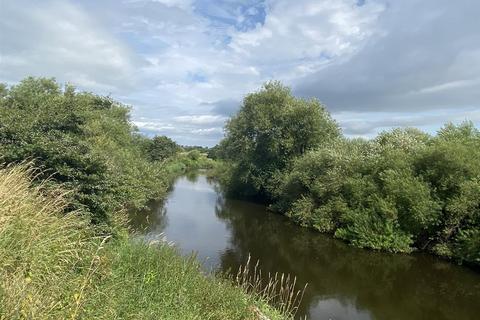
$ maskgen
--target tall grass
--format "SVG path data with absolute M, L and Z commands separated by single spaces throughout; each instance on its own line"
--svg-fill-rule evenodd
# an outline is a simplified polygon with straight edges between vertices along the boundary
M 288 274 L 278 273 L 263 275 L 262 271 L 259 267 L 259 260 L 253 265 L 250 255 L 245 265 L 239 267 L 237 273 L 233 279 L 235 284 L 247 293 L 255 296 L 273 306 L 283 314 L 293 318 L 297 312 L 307 286 L 301 289 L 297 289 L 297 284 L 296 277 L 292 277 Z
M 65 212 L 69 205 L 66 201 L 65 192 L 60 189 L 51 190 L 42 185 L 31 186 L 31 178 L 35 171 L 22 166 L 0 169 L 0 319 L 193 319 L 278 319 L 284 319 L 284 315 L 269 306 L 260 296 L 248 294 L 225 279 L 203 274 L 195 258 L 182 258 L 173 247 L 161 243 L 152 245 L 132 240 L 120 233 L 114 238 L 95 236 L 98 234 L 83 216 L 81 211 Z
M 96 250 L 102 241 L 96 237 L 87 220 L 82 218 L 81 212 L 74 212 L 64 215 L 62 213 L 68 204 L 64 201 L 65 195 L 62 190 L 50 190 L 50 197 L 43 194 L 43 183 L 32 188 L 30 179 L 36 171 L 23 167 L 14 167 L 0 170 L 0 314 L 0 318 L 5 319 L 28 318 L 32 319 L 43 318 L 52 318 L 73 313 L 78 304 L 79 290 L 91 275 L 92 263 L 95 259 Z

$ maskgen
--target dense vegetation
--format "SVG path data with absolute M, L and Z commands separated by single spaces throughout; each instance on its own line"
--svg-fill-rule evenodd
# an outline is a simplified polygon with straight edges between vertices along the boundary
M 0 169 L 0 319 L 233 319 L 255 319 L 259 311 L 273 319 L 283 318 L 254 295 L 248 294 L 228 281 L 218 277 L 203 275 L 195 258 L 181 258 L 174 248 L 165 243 L 149 244 L 130 240 L 127 234 L 119 234 L 113 239 L 106 236 L 97 236 L 98 232 L 82 211 L 68 211 L 69 203 L 62 190 L 49 188 L 44 183 L 32 185 L 31 176 L 37 173 L 20 166 L 6 169 Z
M 289 164 L 292 159 L 319 145 L 329 142 L 339 136 L 340 131 L 324 108 L 315 100 L 309 100 L 297 99 L 291 95 L 289 89 L 284 87 L 278 82 L 266 83 L 264 91 L 246 96 L 241 110 L 226 124 L 227 137 L 221 143 L 221 149 L 220 153 L 235 164 L 231 169 L 230 179 L 233 179 L 229 185 L 234 193 L 249 197 L 255 197 L 271 201 L 281 179 L 281 173 Z
M 434 137 L 415 129 L 397 129 L 382 133 L 372 140 L 345 138 L 324 107 L 318 101 L 295 98 L 287 88 L 278 83 L 267 83 L 263 89 L 247 96 L 238 114 L 226 124 L 226 137 L 213 151 L 214 155 L 227 160 L 222 176 L 227 191 L 235 195 L 252 197 L 270 204 L 272 209 L 285 214 L 301 225 L 334 235 L 356 246 L 398 252 L 410 252 L 417 249 L 429 250 L 439 255 L 474 264 L 480 265 L 480 132 L 470 122 L 459 125 L 446 124 Z
M 0 164 L 20 163 L 26 160 L 33 161 L 34 166 L 43 169 L 37 176 L 38 182 L 47 179 L 53 184 L 61 183 L 63 187 L 72 190 L 70 202 L 73 209 L 81 209 L 88 212 L 95 223 L 109 223 L 109 213 L 114 212 L 122 207 L 143 207 L 149 199 L 162 197 L 166 192 L 173 175 L 191 166 L 196 167 L 208 164 L 205 156 L 196 151 L 192 153 L 182 151 L 178 145 L 167 137 L 157 137 L 149 139 L 139 134 L 129 121 L 129 108 L 109 98 L 83 92 L 76 92 L 72 86 L 66 86 L 62 89 L 53 79 L 35 78 L 27 78 L 17 85 L 10 88 L 3 86 L 0 95 Z
M 27 78 L 14 87 L 0 86 L 0 319 L 254 319 L 260 311 L 276 319 L 284 317 L 265 304 L 263 297 L 250 293 L 221 277 L 203 275 L 195 258 L 182 258 L 175 249 L 164 243 L 150 244 L 130 239 L 125 222 L 125 209 L 144 207 L 150 199 L 163 197 L 175 176 L 191 169 L 212 167 L 213 163 L 201 149 L 193 148 L 186 150 L 166 137 L 145 138 L 130 124 L 128 108 L 111 99 L 84 92 L 76 92 L 72 86 L 61 88 L 53 79 Z
M 181 148 L 172 140 L 165 136 L 156 136 L 150 141 L 152 142 L 146 144 L 147 153 L 151 161 L 163 161 L 168 159 L 172 157 L 179 152 Z

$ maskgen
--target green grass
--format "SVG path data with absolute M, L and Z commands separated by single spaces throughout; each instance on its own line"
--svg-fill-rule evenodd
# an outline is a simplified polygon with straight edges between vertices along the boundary
M 42 185 L 32 186 L 30 177 L 35 173 L 20 166 L 0 170 L 0 319 L 259 319 L 258 310 L 271 319 L 283 319 L 280 313 L 267 305 L 258 295 L 248 294 L 228 280 L 203 273 L 196 259 L 181 257 L 175 249 L 164 243 L 150 244 L 132 240 L 125 232 L 113 238 L 106 236 L 100 237 L 80 211 L 64 214 L 64 208 L 69 207 L 62 190 L 49 191 L 46 195 Z
M 186 259 L 180 258 L 176 250 L 165 245 L 153 248 L 143 243 L 128 241 L 119 241 L 105 251 L 105 256 L 111 273 L 94 289 L 95 293 L 85 305 L 85 314 L 87 318 L 111 319 L 254 319 L 250 306 L 258 304 L 255 300 L 224 280 L 202 274 L 198 264 L 194 258 Z M 105 292 L 109 295 L 114 295 L 114 299 L 104 299 Z M 96 308 L 100 303 L 102 308 Z

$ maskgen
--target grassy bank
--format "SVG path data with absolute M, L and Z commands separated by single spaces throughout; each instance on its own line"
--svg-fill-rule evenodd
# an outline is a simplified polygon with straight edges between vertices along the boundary
M 280 319 L 280 315 L 252 295 L 248 295 L 227 280 L 203 274 L 194 258 L 187 259 L 180 257 L 174 248 L 162 243 L 150 245 L 129 239 L 128 235 L 119 232 L 114 239 L 107 236 L 98 237 L 95 228 L 89 222 L 89 215 L 78 211 L 64 211 L 69 207 L 68 198 L 60 188 L 46 192 L 45 184 L 32 185 L 32 173 L 21 167 L 0 170 L 0 319 L 257 319 L 258 309 L 273 319 Z

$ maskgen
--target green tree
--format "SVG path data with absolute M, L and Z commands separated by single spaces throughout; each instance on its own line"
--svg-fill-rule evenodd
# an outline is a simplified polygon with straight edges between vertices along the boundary
M 417 172 L 429 183 L 433 195 L 440 203 L 441 213 L 435 237 L 435 245 L 433 249 L 436 253 L 449 257 L 453 257 L 472 262 L 478 263 L 478 250 L 479 246 L 478 233 L 480 226 L 480 132 L 470 121 L 457 126 L 448 124 L 440 130 L 435 138 L 427 148 L 418 154 L 415 164 Z
M 2 83 L 0 83 L 0 101 L 7 96 L 8 92 L 8 88 L 6 84 Z
M 151 141 L 148 147 L 148 152 L 149 156 L 152 161 L 160 161 L 164 160 L 173 156 L 180 151 L 179 145 L 169 138 L 165 136 L 155 136 Z
M 270 82 L 265 84 L 260 91 L 247 95 L 239 112 L 226 124 L 226 136 L 221 145 L 225 156 L 233 165 L 230 175 L 230 188 L 245 196 L 268 200 L 272 198 L 280 174 L 294 158 L 303 154 L 309 150 L 331 141 L 339 136 L 340 130 L 323 106 L 316 100 L 307 100 L 294 97 L 289 89 L 278 82 Z
M 166 190 L 166 181 L 161 167 L 153 165 L 148 161 L 142 148 L 143 140 L 129 122 L 129 108 L 109 98 L 82 92 L 77 93 L 72 86 L 67 86 L 63 91 L 54 79 L 29 77 L 4 92 L 0 105 L 0 163 L 6 164 L 22 162 L 29 159 L 43 171 L 37 176 L 38 180 L 50 179 L 50 183 L 59 183 L 75 192 L 70 193 L 72 205 L 76 208 L 82 208 L 90 212 L 92 220 L 97 223 L 109 222 L 109 213 L 128 205 L 143 206 L 147 200 Z
M 240 110 L 227 124 L 225 137 L 212 153 L 227 160 L 222 181 L 233 195 L 255 197 L 268 203 L 272 209 L 285 214 L 298 224 L 331 234 L 356 246 L 395 252 L 408 252 L 418 249 L 430 250 L 440 255 L 475 264 L 480 264 L 480 131 L 470 122 L 459 125 L 448 124 L 433 137 L 413 127 L 382 132 L 372 140 L 348 139 L 340 136 L 339 128 L 318 101 L 294 98 L 289 89 L 275 81 L 264 85 L 261 90 L 246 97 Z

